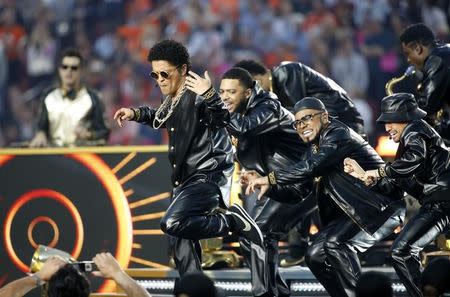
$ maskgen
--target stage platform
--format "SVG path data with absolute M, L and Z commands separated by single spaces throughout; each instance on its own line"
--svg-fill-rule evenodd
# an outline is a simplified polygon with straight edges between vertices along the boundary
M 174 286 L 175 279 L 178 278 L 178 272 L 173 270 L 147 269 L 143 270 L 137 269 L 131 269 L 126 271 L 143 286 L 154 296 L 170 296 Z M 252 296 L 251 292 L 250 271 L 245 268 L 240 269 L 230 269 L 205 271 L 205 273 L 213 279 L 218 287 L 222 288 L 226 296 Z M 293 267 L 291 268 L 281 268 L 280 271 L 290 285 L 291 286 L 292 296 L 328 296 L 325 290 L 317 281 L 308 268 L 304 267 Z M 393 282 L 394 296 L 407 296 L 404 287 L 399 281 L 395 272 L 391 267 L 365 267 L 362 271 L 379 271 L 385 273 L 390 276 Z

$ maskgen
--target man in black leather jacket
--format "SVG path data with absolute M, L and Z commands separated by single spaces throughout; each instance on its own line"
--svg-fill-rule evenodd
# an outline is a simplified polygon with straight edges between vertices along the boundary
M 220 88 L 220 97 L 230 112 L 230 121 L 226 127 L 229 133 L 234 139 L 236 159 L 247 174 L 267 175 L 270 171 L 297 163 L 303 159 L 307 148 L 301 141 L 293 127 L 294 117 L 289 111 L 282 106 L 274 94 L 263 90 L 252 78 L 249 72 L 241 68 L 231 68 L 222 77 Z M 289 287 L 284 281 L 277 268 L 278 258 L 278 242 L 281 236 L 285 234 L 305 216 L 317 207 L 313 200 L 304 201 L 287 205 L 271 199 L 264 199 L 265 203 L 256 215 L 255 220 L 264 235 L 265 245 L 267 256 L 263 259 L 251 252 L 250 243 L 245 240 L 241 240 L 241 246 L 244 256 L 252 271 L 252 278 L 254 282 L 254 295 L 259 296 L 288 296 L 290 292 Z M 302 187 L 295 188 L 297 191 L 291 199 L 305 196 L 312 190 L 307 181 Z
M 304 142 L 310 145 L 305 159 L 291 166 L 270 172 L 267 176 L 250 181 L 248 188 L 248 193 L 260 188 L 259 197 L 271 188 L 267 194 L 276 200 L 277 195 L 272 194 L 284 190 L 293 184 L 310 180 L 314 178 L 318 203 L 323 226 L 313 241 L 306 254 L 306 263 L 316 277 L 326 289 L 331 296 L 354 296 L 354 291 L 361 269 L 356 251 L 348 247 L 347 242 L 358 234 L 361 229 L 372 234 L 391 217 L 397 208 L 390 205 L 394 199 L 400 199 L 402 193 L 396 187 L 387 185 L 384 190 L 384 194 L 370 189 L 344 172 L 343 160 L 348 157 L 358 159 L 362 167 L 366 170 L 379 168 L 385 163 L 372 147 L 358 134 L 340 121 L 330 118 L 323 103 L 315 98 L 307 97 L 297 103 L 294 107 L 296 121 L 295 125 L 298 133 Z
M 450 153 L 439 134 L 428 124 L 423 119 L 427 114 L 418 107 L 413 95 L 406 93 L 399 93 L 383 98 L 381 105 L 382 114 L 376 121 L 385 124 L 385 128 L 393 141 L 399 143 L 396 159 L 392 162 L 380 167 L 376 170 L 366 172 L 362 178 L 367 184 L 385 182 L 386 180 L 393 181 L 402 187 L 420 202 L 421 206 L 418 213 L 409 220 L 395 240 L 392 247 L 393 266 L 406 288 L 410 296 L 422 296 L 420 281 L 420 252 L 441 233 L 448 231 L 450 224 Z M 413 181 L 415 185 L 412 188 L 411 183 L 405 184 L 405 179 Z M 410 193 L 413 188 L 422 190 Z
M 324 76 L 320 73 L 299 62 L 284 62 L 271 70 L 267 69 L 264 65 L 252 60 L 244 60 L 237 63 L 234 67 L 240 67 L 245 69 L 250 72 L 255 80 L 260 81 L 261 85 L 264 90 L 274 92 L 284 107 L 292 111 L 295 104 L 304 97 L 314 97 L 320 99 L 325 106 L 330 116 L 335 117 L 358 133 L 364 135 L 363 119 L 345 90 L 334 81 Z
M 154 127 L 152 128 L 166 127 L 169 137 L 169 159 L 173 169 L 172 174 L 173 191 L 170 205 L 161 221 L 161 228 L 167 234 L 172 236 L 171 245 L 174 259 L 180 275 L 201 270 L 201 249 L 198 239 L 223 236 L 231 232 L 235 232 L 260 246 L 263 240 L 262 235 L 256 224 L 240 206 L 231 206 L 226 213 L 219 211 L 219 207 L 225 208 L 228 203 L 233 167 L 232 145 L 225 127 L 229 119 L 229 114 L 220 99 L 212 96 L 215 92 L 209 81 L 190 71 L 190 59 L 186 48 L 181 44 L 172 40 L 165 40 L 155 45 L 149 51 L 148 60 L 152 66 L 151 76 L 156 80 L 165 98 L 160 107 L 156 110 L 145 106 L 137 108 L 120 108 L 113 117 L 121 127 L 124 121 L 134 121 Z M 192 84 L 198 85 L 194 90 Z
M 330 115 L 341 121 L 360 134 L 365 136 L 363 121 L 353 102 L 344 89 L 335 82 L 309 67 L 299 62 L 283 62 L 278 66 L 270 70 L 262 64 L 253 60 L 242 60 L 235 65 L 235 67 L 240 67 L 245 69 L 250 72 L 255 80 L 259 81 L 264 90 L 274 92 L 283 106 L 292 112 L 295 103 L 305 97 L 314 97 L 320 99 L 324 104 Z M 309 233 L 310 217 L 305 217 L 303 221 L 294 228 L 290 233 L 297 235 L 290 237 L 289 241 L 290 247 L 289 249 L 290 255 L 281 260 L 280 265 L 285 266 L 298 265 L 304 258 L 303 256 L 308 245 Z
M 407 59 L 407 62 L 422 72 L 423 76 L 418 89 L 420 94 L 417 100 L 419 107 L 427 112 L 426 121 L 433 126 L 444 139 L 447 144 L 450 143 L 450 117 L 449 113 L 450 93 L 450 45 L 437 43 L 433 32 L 425 25 L 420 23 L 411 25 L 404 30 L 400 36 L 402 50 Z

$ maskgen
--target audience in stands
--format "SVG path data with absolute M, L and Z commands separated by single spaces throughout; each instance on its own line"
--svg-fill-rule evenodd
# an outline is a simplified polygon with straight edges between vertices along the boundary
M 441 40 L 449 41 L 449 1 L 329 0 L 305 0 L 267 1 L 263 0 L 231 1 L 208 0 L 204 1 L 151 0 L 45 1 L 29 0 L 15 1 L 0 1 L 0 58 L 6 57 L 7 63 L 0 64 L 0 145 L 7 145 L 32 139 L 34 133 L 30 133 L 30 115 L 37 115 L 39 94 L 57 69 L 56 56 L 63 48 L 74 47 L 80 50 L 87 62 L 83 77 L 88 85 L 102 93 L 107 114 L 110 119 L 117 106 L 159 105 L 160 90 L 142 75 L 150 72 L 149 66 L 142 63 L 149 48 L 157 41 L 170 38 L 183 42 L 192 54 L 193 71 L 202 72 L 207 69 L 216 83 L 224 72 L 238 61 L 244 59 L 258 59 L 270 68 L 285 60 L 299 61 L 327 75 L 340 84 L 350 88 L 347 92 L 362 101 L 361 105 L 377 114 L 379 94 L 384 92 L 384 85 L 388 79 L 401 73 L 406 69 L 406 62 L 400 52 L 397 37 L 406 25 L 421 21 L 430 26 Z M 168 142 L 165 133 L 128 125 L 127 129 L 119 129 L 113 128 L 108 144 L 159 144 Z M 358 77 L 359 84 L 356 89 L 343 73 L 348 73 L 350 77 Z M 345 61 L 355 61 L 345 69 Z M 375 126 L 372 132 L 375 136 L 379 127 Z

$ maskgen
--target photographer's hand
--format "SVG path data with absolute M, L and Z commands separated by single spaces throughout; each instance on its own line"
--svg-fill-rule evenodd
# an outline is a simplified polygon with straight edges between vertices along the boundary
M 47 281 L 62 267 L 67 263 L 61 259 L 57 257 L 50 257 L 43 265 L 40 271 L 32 275 L 21 278 L 9 283 L 1 288 L 0 289 L 0 297 L 19 297 L 23 296 L 34 288 L 40 285 L 40 281 Z
M 152 297 L 149 293 L 134 280 L 126 274 L 117 261 L 110 253 L 99 253 L 92 259 L 100 271 L 91 272 L 96 276 L 113 279 L 125 292 L 129 297 Z

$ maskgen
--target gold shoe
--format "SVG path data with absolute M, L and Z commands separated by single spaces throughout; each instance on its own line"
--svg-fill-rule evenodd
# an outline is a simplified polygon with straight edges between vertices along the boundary
M 290 267 L 294 266 L 299 265 L 305 261 L 305 257 L 303 256 L 299 258 L 293 258 L 289 257 L 281 260 L 280 263 L 280 267 Z

